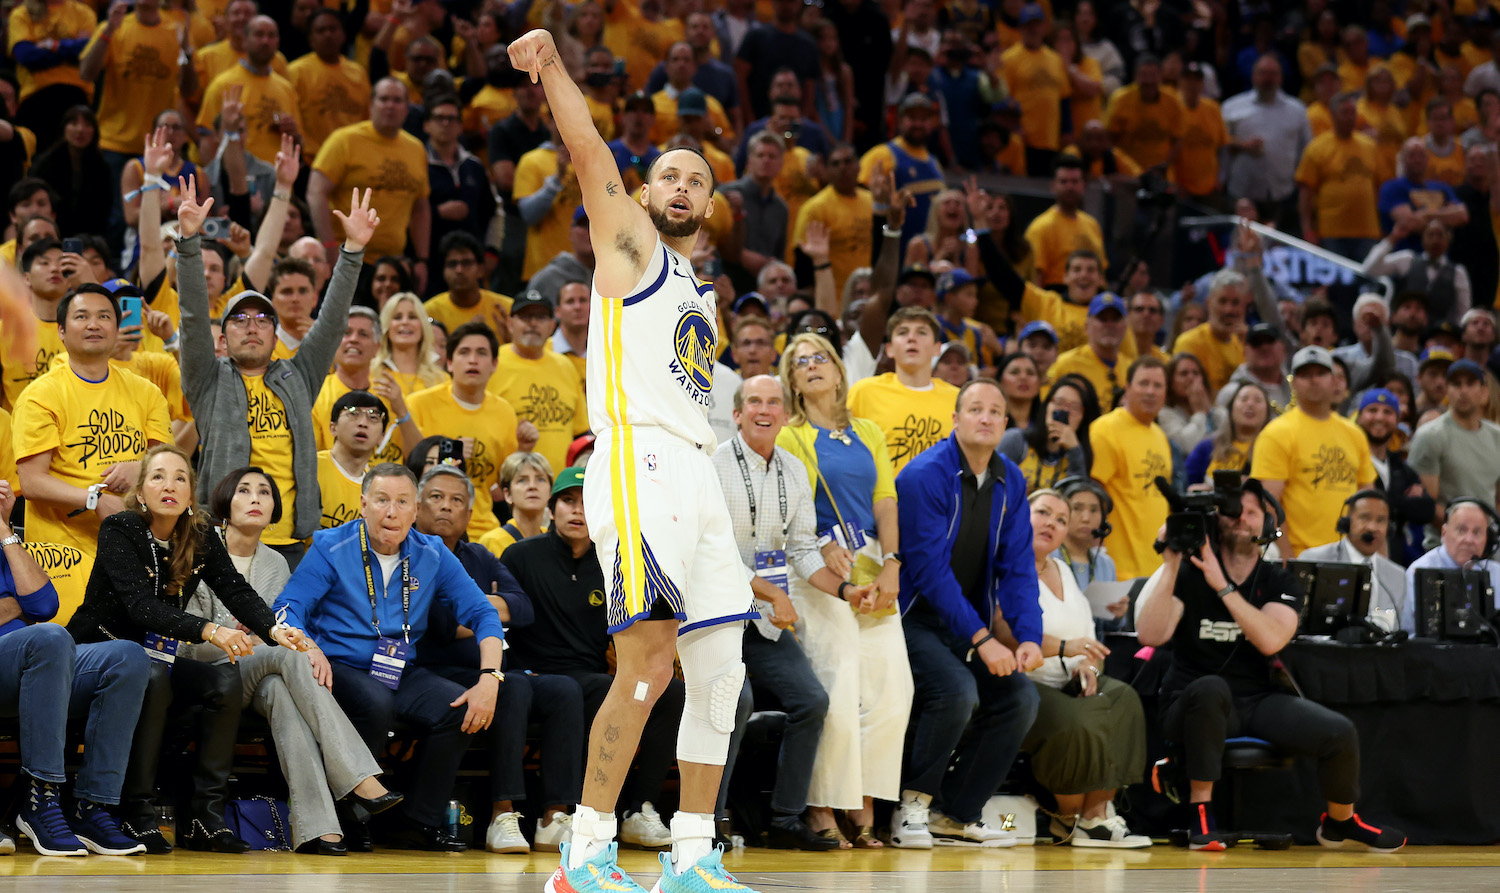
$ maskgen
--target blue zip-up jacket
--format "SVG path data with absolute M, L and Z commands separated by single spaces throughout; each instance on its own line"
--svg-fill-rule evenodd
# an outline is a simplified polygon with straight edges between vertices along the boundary
M 1042 623 L 1025 478 L 1013 461 L 1000 455 L 1006 478 L 994 486 L 988 547 L 991 558 L 985 593 L 964 593 L 949 566 L 959 528 L 962 490 L 963 458 L 954 433 L 947 438 L 915 457 L 896 478 L 902 563 L 899 603 L 904 616 L 919 597 L 927 599 L 957 637 L 969 642 L 977 631 L 988 629 L 997 606 L 1018 642 L 1042 642 Z
M 371 622 L 371 610 L 359 534 L 364 521 L 358 520 L 314 533 L 313 542 L 274 605 L 274 610 L 288 609 L 284 622 L 309 632 L 330 659 L 359 669 L 370 665 L 378 638 Z M 427 630 L 430 609 L 435 597 L 446 603 L 460 622 L 474 631 L 476 640 L 504 636 L 499 614 L 441 538 L 410 530 L 401 547 L 401 556 L 410 558 L 411 591 L 408 618 L 411 643 L 415 646 Z M 371 553 L 370 567 L 374 582 L 381 636 L 400 639 L 404 633 L 400 567 L 392 574 L 388 593 L 379 560 Z

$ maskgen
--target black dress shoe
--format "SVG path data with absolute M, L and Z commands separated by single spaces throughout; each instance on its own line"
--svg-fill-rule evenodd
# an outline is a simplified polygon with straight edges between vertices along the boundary
M 250 851 L 250 845 L 236 836 L 226 827 L 211 831 L 198 820 L 194 820 L 191 824 L 188 834 L 179 841 L 183 847 L 189 850 L 230 854 L 242 854 Z
M 374 799 L 363 798 L 351 792 L 345 798 L 349 804 L 352 813 L 356 820 L 366 822 L 372 817 L 388 810 L 399 804 L 405 798 L 402 793 L 393 791 L 388 792 Z
M 324 856 L 348 856 L 349 850 L 342 841 L 328 841 L 321 838 L 315 838 L 304 843 L 296 848 L 296 852 L 300 854 L 310 854 Z
M 172 845 L 153 822 L 138 830 L 129 821 L 122 821 L 120 825 L 122 832 L 127 836 L 145 845 L 147 854 L 156 855 L 170 854 L 173 850 Z
M 341 827 L 345 847 L 349 852 L 373 853 L 373 841 L 368 821 L 356 817 L 354 806 L 346 799 L 335 802 L 335 811 Z
M 774 820 L 768 829 L 766 845 L 774 849 L 793 849 L 811 851 L 827 851 L 839 848 L 838 840 L 821 836 L 815 832 L 799 818 L 793 817 L 790 821 Z
M 438 852 L 466 852 L 467 844 L 439 827 L 430 826 L 411 821 L 403 822 L 403 827 L 387 836 L 384 841 L 385 846 L 394 849 L 420 850 Z

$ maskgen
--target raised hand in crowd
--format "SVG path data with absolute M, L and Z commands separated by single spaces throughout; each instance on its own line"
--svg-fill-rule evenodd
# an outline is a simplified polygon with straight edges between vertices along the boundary
M 358 188 L 352 190 L 350 211 L 347 215 L 335 209 L 332 212 L 340 224 L 345 235 L 344 248 L 353 253 L 362 252 L 379 225 L 380 221 L 377 213 L 371 206 L 372 190 L 367 188 L 361 198 Z
M 528 419 L 522 419 L 517 426 L 517 433 L 518 451 L 529 452 L 533 451 L 540 437 L 539 431 L 533 422 Z
M 182 197 L 182 201 L 178 209 L 179 238 L 185 239 L 198 234 L 204 221 L 209 215 L 215 201 L 210 195 L 201 203 L 197 200 L 196 175 L 189 175 L 186 179 L 178 177 L 179 187 Z

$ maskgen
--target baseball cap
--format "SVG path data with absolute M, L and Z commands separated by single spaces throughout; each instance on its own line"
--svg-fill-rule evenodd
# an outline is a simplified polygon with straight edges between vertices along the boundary
M 930 285 L 936 286 L 936 277 L 926 265 L 914 264 L 907 267 L 900 272 L 897 281 L 897 285 L 904 284 L 914 278 L 925 278 Z
M 1454 354 L 1445 348 L 1437 347 L 1430 347 L 1423 351 L 1420 357 L 1419 372 L 1430 365 L 1437 363 L 1451 364 L 1454 360 Z
M 626 97 L 623 103 L 623 110 L 628 112 L 636 108 L 640 108 L 647 111 L 655 112 L 655 106 L 650 96 L 643 91 L 637 91 Z
M 144 297 L 143 291 L 128 279 L 116 277 L 99 284 L 117 298 L 128 296 L 133 297 Z
M 1026 3 L 1021 10 L 1018 19 L 1020 25 L 1026 25 L 1035 22 L 1040 22 L 1045 21 L 1046 16 L 1040 4 L 1036 3 Z
M 1293 358 L 1292 369 L 1294 374 L 1305 366 L 1314 365 L 1321 366 L 1331 371 L 1334 366 L 1332 354 L 1328 349 L 1317 346 L 1306 346 L 1297 351 Z
M 591 433 L 586 433 L 574 439 L 569 446 L 566 452 L 565 458 L 568 466 L 574 466 L 580 454 L 587 450 L 592 450 L 597 437 Z
M 1359 404 L 1360 411 L 1372 405 L 1382 405 L 1391 408 L 1399 413 L 1400 407 L 1398 397 L 1391 391 L 1384 388 L 1371 388 L 1364 393 Z
M 1024 325 L 1018 336 L 1018 341 L 1022 342 L 1035 335 L 1041 335 L 1050 339 L 1054 345 L 1058 343 L 1058 336 L 1053 326 L 1045 320 L 1035 320 Z
M 1114 310 L 1124 316 L 1127 310 L 1125 302 L 1115 293 L 1105 291 L 1095 296 L 1090 302 L 1088 310 L 1088 318 L 1094 318 L 1108 310 Z
M 1460 342 L 1462 337 L 1460 329 L 1450 321 L 1444 320 L 1429 327 L 1424 339 L 1429 341 L 1435 338 L 1448 338 L 1456 343 Z
M 514 298 L 509 314 L 516 317 L 524 310 L 534 307 L 544 307 L 550 316 L 553 311 L 553 303 L 536 289 L 529 289 L 522 294 Z
M 739 296 L 734 302 L 731 309 L 734 314 L 739 314 L 743 312 L 745 307 L 752 303 L 758 305 L 762 313 L 768 316 L 769 312 L 768 304 L 758 292 L 752 291 Z
M 1416 13 L 1409 16 L 1405 22 L 1407 31 L 1409 32 L 1419 27 L 1426 27 L 1431 28 L 1431 22 L 1428 16 L 1420 13 Z
M 978 282 L 979 278 L 972 275 L 966 269 L 959 267 L 945 274 L 939 279 L 937 287 L 937 296 L 940 301 L 950 292 L 964 286 Z
M 1460 359 L 1453 362 L 1448 366 L 1445 377 L 1449 382 L 1459 375 L 1466 374 L 1471 375 L 1482 382 L 1484 375 L 1483 368 L 1473 361 L 1466 359 Z
M 262 309 L 276 321 L 277 315 L 270 298 L 259 292 L 247 290 L 235 295 L 227 302 L 224 312 L 225 319 L 244 309 Z
M 690 87 L 679 93 L 677 101 L 677 113 L 679 117 L 691 115 L 701 117 L 706 116 L 708 112 L 706 97 L 703 91 L 695 87 Z
M 551 491 L 553 497 L 569 489 L 584 486 L 585 469 L 581 467 L 571 466 L 559 472 L 554 481 Z
M 910 111 L 917 110 L 933 111 L 936 107 L 932 99 L 923 93 L 914 92 L 906 95 L 900 102 L 898 106 L 898 114 L 904 114 Z
M 1277 329 L 1271 324 L 1262 322 L 1250 327 L 1244 342 L 1248 345 L 1254 345 L 1276 341 L 1279 337 Z

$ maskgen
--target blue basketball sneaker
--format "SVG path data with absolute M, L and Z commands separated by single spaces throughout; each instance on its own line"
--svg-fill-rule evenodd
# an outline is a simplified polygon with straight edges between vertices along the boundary
M 576 869 L 568 869 L 571 842 L 562 842 L 560 846 L 561 858 L 559 866 L 546 883 L 545 888 L 546 893 L 625 893 L 647 893 L 644 889 L 620 869 L 617 863 L 618 844 L 612 842 L 604 849 Z
M 722 848 L 716 848 L 679 874 L 673 871 L 671 853 L 660 853 L 659 857 L 663 867 L 663 874 L 650 893 L 737 893 L 756 893 L 752 889 L 735 879 L 722 865 Z

